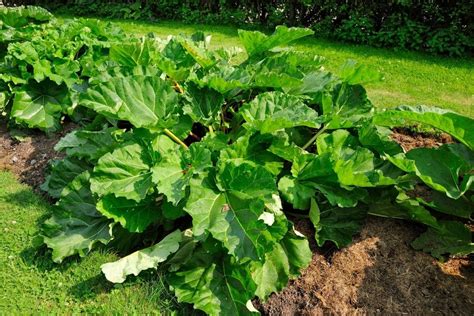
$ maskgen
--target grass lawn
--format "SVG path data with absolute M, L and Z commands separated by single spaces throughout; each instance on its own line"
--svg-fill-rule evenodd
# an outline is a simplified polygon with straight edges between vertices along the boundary
M 344 44 L 315 38 L 307 38 L 296 43 L 295 46 L 299 49 L 313 52 L 318 55 L 326 57 L 325 67 L 338 74 L 339 67 L 348 59 L 353 59 L 361 63 L 372 66 L 385 75 L 385 80 L 381 82 L 367 85 L 368 95 L 377 107 L 390 107 L 402 104 L 416 105 L 418 104 L 433 105 L 454 110 L 460 113 L 474 117 L 474 59 L 463 59 L 432 56 L 423 53 L 388 50 L 359 45 Z M 240 46 L 236 28 L 226 26 L 190 25 L 177 22 L 160 22 L 152 23 L 125 21 L 113 21 L 122 27 L 125 31 L 139 35 L 153 32 L 162 37 L 169 35 L 188 34 L 201 30 L 213 36 L 212 42 L 215 47 L 224 46 Z
M 68 260 L 59 266 L 52 262 L 49 252 L 43 248 L 38 249 L 33 246 L 34 237 L 38 229 L 38 225 L 50 211 L 50 205 L 32 192 L 30 187 L 18 183 L 12 174 L 0 171 L 0 315 L 13 314 L 72 314 L 83 313 L 114 314 L 169 314 L 174 305 L 173 301 L 158 278 L 142 277 L 117 286 L 111 285 L 102 275 L 99 268 L 101 264 L 117 259 L 116 255 L 95 251 L 85 258 Z

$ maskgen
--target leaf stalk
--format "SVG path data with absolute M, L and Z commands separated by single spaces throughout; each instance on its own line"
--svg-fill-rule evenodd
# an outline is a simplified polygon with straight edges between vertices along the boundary
M 318 131 L 318 132 L 301 148 L 305 150 L 312 145 L 317 138 L 327 129 L 327 125 L 326 125 Z
M 188 149 L 188 146 L 180 139 L 168 129 L 165 128 L 164 131 L 164 133 L 177 143 L 179 144 L 186 149 Z

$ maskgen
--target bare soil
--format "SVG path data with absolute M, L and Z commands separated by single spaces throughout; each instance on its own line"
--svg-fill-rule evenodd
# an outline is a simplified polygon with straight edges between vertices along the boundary
M 395 128 L 392 133 L 391 138 L 399 144 L 401 145 L 405 152 L 415 148 L 426 147 L 431 148 L 435 148 L 440 146 L 444 144 L 454 143 L 454 139 L 448 134 L 444 133 L 436 134 L 436 135 L 424 133 L 420 133 L 414 132 L 407 128 Z
M 299 278 L 289 282 L 288 287 L 278 294 L 273 294 L 265 304 L 255 304 L 264 315 L 372 314 L 439 314 L 474 315 L 474 263 L 468 258 L 449 259 L 446 263 L 440 263 L 427 254 L 413 250 L 409 243 L 422 232 L 423 228 L 407 222 L 378 218 L 369 218 L 360 234 L 349 247 L 339 250 L 332 248 L 321 249 L 317 247 L 314 241 L 314 231 L 310 222 L 306 220 L 295 221 L 296 229 L 308 237 L 313 251 L 312 261 Z M 8 169 L 18 176 L 19 180 L 32 186 L 38 191 L 38 186 L 44 181 L 44 170 L 49 160 L 60 156 L 52 149 L 59 138 L 76 126 L 70 124 L 65 126 L 64 132 L 49 137 L 42 133 L 33 133 L 22 142 L 15 141 L 0 122 L 0 169 Z M 406 150 L 417 147 L 438 146 L 443 143 L 452 141 L 412 135 L 408 133 L 394 132 L 394 139 L 399 140 Z
M 369 218 L 359 237 L 348 247 L 328 254 L 317 248 L 312 241 L 313 257 L 312 261 L 299 278 L 289 282 L 288 287 L 278 294 L 273 294 L 265 304 L 259 307 L 263 314 L 270 315 L 372 314 L 415 314 L 474 315 L 474 266 L 472 261 L 467 258 L 450 259 L 445 263 L 440 263 L 427 254 L 412 249 L 409 244 L 423 229 L 411 223 L 381 218 Z M 303 220 L 296 223 L 296 228 L 312 240 L 314 232 L 309 222 Z
M 4 122 L 0 122 L 0 170 L 9 170 L 17 175 L 20 181 L 32 186 L 38 192 L 40 192 L 39 187 L 44 181 L 44 171 L 51 159 L 59 158 L 62 155 L 54 150 L 54 147 L 60 138 L 76 127 L 74 123 L 66 123 L 62 132 L 50 135 L 37 131 L 32 130 L 22 141 L 15 140 L 7 129 Z

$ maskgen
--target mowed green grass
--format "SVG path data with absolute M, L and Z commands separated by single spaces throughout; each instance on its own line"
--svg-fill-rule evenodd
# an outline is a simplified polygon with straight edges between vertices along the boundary
M 403 104 L 414 105 L 423 104 L 450 109 L 468 116 L 474 117 L 474 59 L 467 59 L 433 56 L 421 53 L 400 51 L 341 43 L 309 37 L 299 41 L 293 45 L 298 49 L 308 51 L 326 58 L 325 68 L 337 74 L 341 66 L 346 60 L 351 59 L 364 64 L 372 66 L 384 75 L 384 81 L 370 84 L 366 86 L 370 98 L 377 107 L 391 107 Z M 212 42 L 214 47 L 231 46 L 241 46 L 238 37 L 237 28 L 227 26 L 193 25 L 167 21 L 152 23 L 125 21 L 112 21 L 120 26 L 127 32 L 138 35 L 143 35 L 152 32 L 165 39 L 168 35 L 191 34 L 199 30 L 212 35 Z
M 21 314 L 76 314 L 80 313 L 93 314 L 135 314 L 139 315 L 170 314 L 174 306 L 173 299 L 166 291 L 160 279 L 151 275 L 135 279 L 120 285 L 112 285 L 101 274 L 100 265 L 118 259 L 115 255 L 101 251 L 95 251 L 85 258 L 81 259 L 76 258 L 67 260 L 60 265 L 53 264 L 49 251 L 42 247 L 38 248 L 33 245 L 38 229 L 38 225 L 51 211 L 51 206 L 32 191 L 30 187 L 20 184 L 11 173 L 0 171 L 0 315 Z

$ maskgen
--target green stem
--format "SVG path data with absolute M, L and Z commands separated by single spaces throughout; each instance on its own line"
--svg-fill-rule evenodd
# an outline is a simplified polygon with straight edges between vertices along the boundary
M 327 125 L 326 125 L 318 131 L 318 132 L 301 148 L 305 150 L 314 143 L 315 140 L 327 129 Z
M 212 135 L 214 135 L 214 130 L 212 126 L 209 126 L 208 129 L 209 129 L 209 133 Z
M 173 140 L 182 146 L 186 149 L 188 149 L 188 146 L 175 135 L 168 129 L 165 128 L 164 130 L 165 134 L 171 138 Z

